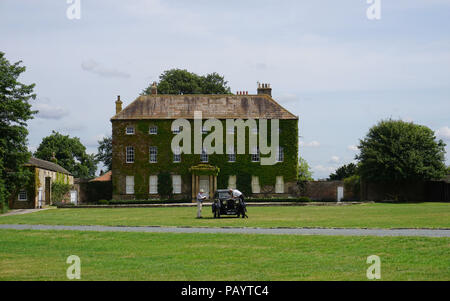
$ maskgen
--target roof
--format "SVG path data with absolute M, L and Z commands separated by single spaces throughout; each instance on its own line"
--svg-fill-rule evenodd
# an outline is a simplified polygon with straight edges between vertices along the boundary
M 112 171 L 109 171 L 100 176 L 89 181 L 92 182 L 104 182 L 111 181 L 112 179 Z
M 24 164 L 28 166 L 33 166 L 48 170 L 49 170 L 66 174 L 71 175 L 71 173 L 59 165 L 55 163 L 48 161 L 36 158 L 35 157 L 31 157 L 27 164 Z
M 281 106 L 271 97 L 265 94 L 259 94 L 257 95 L 146 95 L 140 96 L 120 112 L 110 119 L 111 121 L 118 120 L 149 119 L 175 119 L 180 118 L 193 119 L 194 115 L 194 111 L 202 111 L 202 118 L 233 119 L 299 119 L 294 115 Z

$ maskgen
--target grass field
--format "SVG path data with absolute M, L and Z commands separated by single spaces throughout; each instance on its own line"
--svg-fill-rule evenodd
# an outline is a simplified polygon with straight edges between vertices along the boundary
M 262 280 L 367 280 L 366 271 L 369 266 L 366 262 L 367 256 L 374 254 L 381 258 L 381 280 L 450 280 L 450 238 L 386 237 L 344 237 L 267 235 L 138 233 L 10 230 L 0 230 L 0 280 L 66 280 L 66 270 L 69 266 L 65 259 L 70 255 L 78 255 L 81 260 L 81 280 Z
M 196 213 L 196 208 L 139 208 L 83 209 L 53 209 L 24 215 L 6 216 L 0 216 L 0 224 L 38 224 L 61 225 L 104 225 L 115 226 L 119 225 L 136 226 L 190 226 L 213 227 L 229 226 L 236 227 L 329 227 L 370 228 L 450 228 L 450 203 L 383 204 L 377 203 L 347 206 L 316 206 L 262 207 L 248 207 L 249 219 L 225 218 L 219 219 L 213 219 L 210 207 L 205 207 L 203 211 L 204 219 L 195 219 Z

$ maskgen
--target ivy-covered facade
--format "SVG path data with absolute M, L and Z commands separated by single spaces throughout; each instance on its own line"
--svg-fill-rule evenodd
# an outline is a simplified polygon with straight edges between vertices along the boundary
M 38 208 L 40 203 L 42 207 L 47 205 L 51 205 L 53 201 L 52 195 L 53 195 L 52 187 L 57 186 L 62 186 L 71 187 L 74 183 L 73 175 L 65 169 L 55 163 L 35 158 L 32 157 L 25 166 L 31 171 L 29 180 L 25 185 L 13 193 L 9 201 L 9 208 L 14 209 L 23 209 Z
M 293 194 L 297 183 L 298 167 L 298 117 L 293 115 L 275 102 L 269 94 L 243 95 L 156 95 L 141 96 L 122 111 L 120 98 L 116 103 L 116 114 L 112 119 L 112 175 L 114 199 L 145 199 L 165 197 L 161 195 L 161 182 L 164 178 L 160 175 L 169 173 L 172 179 L 163 183 L 172 186 L 169 195 L 174 198 L 192 200 L 201 188 L 210 194 L 217 189 L 232 187 L 239 189 L 248 197 L 256 197 L 285 196 Z M 251 128 L 246 127 L 245 154 L 226 154 L 226 119 L 243 120 L 254 119 L 259 129 L 260 119 L 267 119 L 268 133 L 271 133 L 271 120 L 279 119 L 279 149 L 276 154 L 278 162 L 272 165 L 262 165 L 260 159 L 268 155 L 255 156 L 248 147 Z M 191 125 L 191 145 L 194 150 L 194 111 L 203 113 L 203 120 L 213 118 L 220 120 L 222 124 L 224 146 L 223 154 L 179 154 L 172 152 L 171 143 L 177 132 L 172 131 L 172 123 L 177 119 L 182 118 L 188 120 Z M 210 131 L 201 131 L 202 141 L 216 129 L 212 127 Z M 237 144 L 237 133 L 235 129 L 235 145 Z

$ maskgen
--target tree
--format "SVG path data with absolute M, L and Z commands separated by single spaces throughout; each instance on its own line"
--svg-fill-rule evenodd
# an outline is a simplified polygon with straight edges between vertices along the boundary
M 354 163 L 350 163 L 346 165 L 344 165 L 342 166 L 337 169 L 336 169 L 335 173 L 331 173 L 328 180 L 331 181 L 335 181 L 342 180 L 346 178 L 350 177 L 354 175 L 357 175 L 357 167 Z
M 53 131 L 51 135 L 44 138 L 34 154 L 35 157 L 45 160 L 52 161 L 53 156 L 56 160 L 56 163 L 63 167 L 73 174 L 76 178 L 90 178 L 95 176 L 96 167 L 96 163 L 95 155 L 86 153 L 86 148 L 80 141 L 78 137 L 71 138 L 67 135 L 63 135 L 57 132 Z
M 157 83 L 158 94 L 231 94 L 230 89 L 227 85 L 228 82 L 224 80 L 224 77 L 215 72 L 204 76 L 200 76 L 187 70 L 175 69 L 170 69 L 162 73 L 159 78 L 160 80 L 158 84 Z M 151 94 L 151 84 L 145 89 L 143 90 L 142 94 L 145 95 Z
M 22 60 L 12 64 L 4 57 L 4 53 L 0 51 L 0 209 L 4 207 L 11 194 L 20 186 L 22 186 L 30 177 L 30 172 L 22 166 L 29 160 L 30 154 L 27 149 L 27 121 L 31 119 L 36 112 L 31 110 L 31 105 L 29 101 L 37 97 L 33 92 L 35 84 L 26 85 L 18 81 L 19 76 L 27 69 L 23 66 L 20 66 Z
M 112 137 L 110 136 L 108 137 L 104 137 L 103 140 L 98 141 L 99 145 L 98 148 L 98 152 L 96 155 L 96 159 L 98 162 L 102 162 L 106 169 L 106 171 L 108 171 L 112 169 Z
M 311 171 L 309 166 L 305 159 L 304 159 L 300 157 L 299 160 L 299 172 L 298 181 L 300 182 L 311 181 L 313 180 L 312 175 L 312 171 Z
M 398 120 L 392 120 L 391 119 L 381 121 L 376 125 L 370 129 L 366 137 L 359 143 L 360 154 L 355 158 L 359 160 L 359 172 L 364 180 L 379 181 L 400 181 L 440 179 L 444 177 L 446 172 L 445 159 L 445 143 L 441 140 L 437 141 L 433 131 L 425 126 L 419 125 Z

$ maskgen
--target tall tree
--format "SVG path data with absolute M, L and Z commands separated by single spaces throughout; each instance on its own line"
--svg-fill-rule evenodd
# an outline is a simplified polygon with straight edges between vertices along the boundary
M 224 77 L 214 72 L 205 76 L 201 76 L 189 71 L 180 69 L 170 69 L 162 73 L 159 78 L 160 80 L 158 84 L 157 83 L 158 94 L 231 94 L 230 88 L 227 86 L 228 82 L 224 78 Z M 143 90 L 142 94 L 145 95 L 151 94 L 152 85 L 150 85 L 145 89 Z
M 67 135 L 63 135 L 57 132 L 53 131 L 51 135 L 43 138 L 43 140 L 34 154 L 34 156 L 41 159 L 50 161 L 53 160 L 53 154 L 56 159 L 56 163 L 63 167 L 73 174 L 76 178 L 90 178 L 95 176 L 96 166 L 95 154 L 87 154 L 85 146 L 80 141 L 78 137 L 74 137 L 72 138 Z
M 18 81 L 19 76 L 27 69 L 23 66 L 20 67 L 21 61 L 11 64 L 5 57 L 4 53 L 0 51 L 0 203 L 5 204 L 12 192 L 16 190 L 18 186 L 29 179 L 29 173 L 23 168 L 23 164 L 29 160 L 30 154 L 27 149 L 27 139 L 28 131 L 26 127 L 28 120 L 32 119 L 36 111 L 32 111 L 29 101 L 37 97 L 33 92 L 35 84 L 26 85 Z
M 361 141 L 359 147 L 361 154 L 355 157 L 360 161 L 359 168 L 359 172 L 363 179 L 375 181 L 391 181 L 442 179 L 446 174 L 445 158 L 445 143 L 441 140 L 437 141 L 433 131 L 425 126 L 406 122 L 399 120 L 389 120 L 381 121 L 369 130 L 369 134 Z
M 112 138 L 110 135 L 109 137 L 105 137 L 101 140 L 97 142 L 99 143 L 98 150 L 96 157 L 97 161 L 102 162 L 106 169 L 106 171 L 108 171 L 112 169 Z
M 349 164 L 341 166 L 333 173 L 331 173 L 328 180 L 332 181 L 341 180 L 350 177 L 354 175 L 357 175 L 357 166 L 353 163 L 349 163 Z
M 311 181 L 313 180 L 312 176 L 312 172 L 306 160 L 301 157 L 299 159 L 299 179 L 298 179 L 300 182 Z

